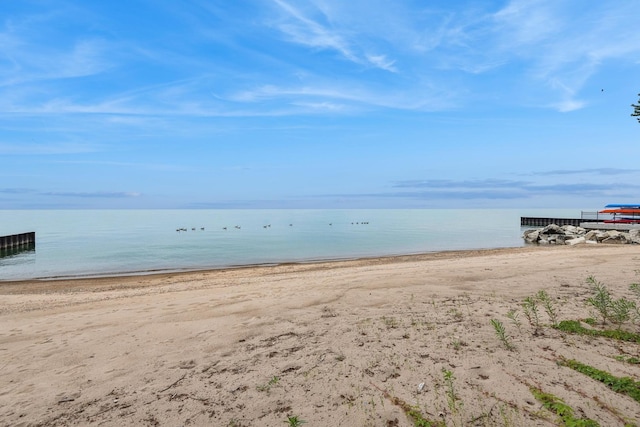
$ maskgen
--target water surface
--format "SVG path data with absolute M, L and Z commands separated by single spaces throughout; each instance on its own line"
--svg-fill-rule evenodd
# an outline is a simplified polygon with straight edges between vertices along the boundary
M 128 273 L 216 268 L 244 265 L 367 257 L 422 253 L 447 250 L 516 247 L 523 245 L 520 216 L 567 217 L 580 217 L 580 212 L 572 210 L 477 210 L 467 209 L 445 210 L 359 210 L 30 210 L 24 211 L 0 210 L 0 236 L 36 231 L 36 250 L 0 258 L 0 280 L 105 275 Z

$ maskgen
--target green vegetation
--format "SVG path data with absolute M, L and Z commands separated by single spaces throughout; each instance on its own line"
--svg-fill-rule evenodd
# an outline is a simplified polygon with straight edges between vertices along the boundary
M 572 359 L 564 359 L 559 362 L 559 365 L 568 367 L 606 385 L 615 392 L 627 395 L 636 401 L 640 403 L 640 383 L 628 377 L 616 377 L 605 371 L 600 370 Z
M 638 283 L 634 283 L 630 285 L 629 288 L 636 296 L 636 297 L 640 298 L 640 284 Z
M 639 99 L 638 104 L 632 104 L 630 105 L 634 108 L 634 112 L 632 113 L 631 114 L 632 117 L 636 117 L 639 123 L 640 123 L 640 101 Z M 640 94 L 637 95 L 640 97 Z
M 511 309 L 507 314 L 507 316 L 517 328 L 519 333 L 521 334 L 522 333 L 521 326 L 522 325 L 520 319 L 519 320 L 519 315 L 516 309 Z
M 622 324 L 632 319 L 632 314 L 636 309 L 636 305 L 635 303 L 624 298 L 619 298 L 621 299 L 611 301 L 611 319 L 616 325 L 617 323 L 619 329 L 621 328 Z
M 287 424 L 291 427 L 296 427 L 300 426 L 305 423 L 306 423 L 306 421 L 299 419 L 298 416 L 288 416 L 286 421 L 284 422 Z
M 587 301 L 589 305 L 595 308 L 601 319 L 603 325 L 609 322 L 617 326 L 617 330 L 584 328 L 579 321 L 571 320 L 562 321 L 553 326 L 557 329 L 565 332 L 589 336 L 596 336 L 609 338 L 624 341 L 640 343 L 640 335 L 635 333 L 622 330 L 622 325 L 627 322 L 634 320 L 640 316 L 637 304 L 623 297 L 618 299 L 614 299 L 605 285 L 598 281 L 593 276 L 587 277 L 587 283 L 590 287 L 593 294 Z M 640 284 L 634 283 L 628 287 L 635 295 L 640 296 Z M 588 318 L 583 321 L 590 326 L 595 326 L 597 322 L 593 318 Z
M 490 321 L 495 331 L 496 335 L 505 346 L 508 350 L 512 351 L 515 350 L 515 347 L 508 336 L 507 337 L 506 331 L 503 324 L 499 320 L 495 319 L 491 319 Z
M 640 343 L 640 335 L 619 329 L 611 330 L 607 330 L 589 329 L 582 326 L 579 321 L 571 320 L 560 321 L 556 328 L 557 329 L 564 332 L 588 336 L 604 337 L 623 341 Z
M 382 319 L 383 322 L 387 328 L 388 329 L 395 329 L 399 327 L 400 325 L 399 321 L 394 317 L 389 317 L 383 316 Z
M 625 342 L 640 343 L 640 334 L 623 329 L 623 325 L 640 319 L 640 283 L 630 284 L 629 289 L 635 298 L 631 300 L 624 297 L 616 299 L 605 285 L 591 276 L 585 280 L 591 290 L 586 301 L 597 320 L 592 317 L 585 318 L 582 323 L 578 320 L 559 320 L 559 313 L 553 298 L 544 290 L 538 291 L 535 295 L 525 298 L 520 305 L 535 337 L 539 335 L 543 328 L 540 312 L 542 307 L 549 319 L 551 328 L 567 333 L 593 337 L 602 337 Z M 640 403 L 640 382 L 628 377 L 617 377 L 611 374 L 575 360 L 567 360 L 562 358 L 556 363 L 568 367 L 608 386 L 612 391 L 626 395 Z M 534 386 L 528 386 L 536 399 L 541 402 L 544 408 L 554 413 L 558 418 L 558 425 L 569 426 L 583 426 L 590 427 L 599 425 L 597 421 L 586 418 L 576 418 L 573 409 L 560 398 L 544 392 Z M 498 319 L 490 319 L 496 335 L 509 350 L 514 350 L 513 346 L 503 324 Z M 636 425 L 627 423 L 616 409 L 602 403 L 598 398 L 594 397 L 595 402 L 628 425 Z M 521 325 L 516 308 L 508 311 L 507 316 L 520 332 Z M 626 355 L 615 356 L 618 362 L 633 364 L 640 364 L 640 358 Z M 446 391 L 451 411 L 455 413 L 455 395 L 453 389 Z M 445 381 L 451 381 L 453 373 L 445 371 Z M 600 326 L 610 324 L 609 328 Z
M 610 293 L 604 284 L 596 280 L 592 275 L 587 278 L 587 283 L 594 294 L 594 296 L 587 299 L 587 303 L 593 306 L 598 312 L 602 319 L 602 323 L 605 324 L 609 318 L 609 314 L 612 302 Z
M 269 380 L 267 384 L 260 385 L 256 387 L 257 390 L 262 392 L 266 392 L 268 393 L 273 386 L 274 386 L 279 382 L 280 378 L 276 376 L 274 376 Z
M 560 397 L 541 391 L 545 383 L 532 385 L 527 379 L 513 375 L 514 379 L 525 385 L 542 407 L 528 407 L 511 401 L 509 396 L 485 393 L 486 397 L 494 401 L 473 416 L 466 417 L 464 403 L 456 387 L 456 378 L 453 371 L 442 367 L 440 380 L 435 379 L 436 387 L 421 394 L 410 404 L 387 391 L 370 383 L 384 395 L 378 399 L 384 404 L 387 400 L 401 409 L 411 425 L 418 427 L 440 427 L 470 425 L 521 425 L 523 419 L 539 418 L 561 426 L 580 427 L 598 427 L 600 422 L 609 422 L 613 417 L 625 425 L 634 425 L 629 422 L 630 418 L 607 400 L 602 400 L 597 396 L 589 396 L 567 378 L 564 383 L 566 389 L 584 398 L 592 416 L 598 416 L 597 421 L 589 418 L 580 410 L 573 408 Z M 590 289 L 586 296 L 587 308 L 581 307 L 592 316 L 578 320 L 560 320 L 566 301 L 543 289 L 522 300 L 517 308 L 509 310 L 506 315 L 512 325 L 508 332 L 501 319 L 489 318 L 496 336 L 509 352 L 517 349 L 513 342 L 516 328 L 521 335 L 524 322 L 519 315 L 524 314 L 535 337 L 547 331 L 549 338 L 557 338 L 559 333 L 549 333 L 549 327 L 567 334 L 606 338 L 640 344 L 640 333 L 631 332 L 632 328 L 623 328 L 625 324 L 640 319 L 640 283 L 629 285 L 631 299 L 615 297 L 604 284 L 590 276 L 585 280 Z M 549 346 L 546 359 L 585 375 L 609 387 L 611 391 L 626 395 L 640 403 L 640 382 L 628 377 L 619 377 L 576 360 L 563 359 Z M 610 355 L 606 361 L 611 364 L 640 364 L 640 359 L 621 347 L 616 356 Z M 402 317 L 381 316 L 380 331 L 406 328 L 410 323 L 405 324 Z M 442 335 L 450 339 L 449 348 L 461 353 L 468 344 L 454 335 Z M 448 306 L 447 322 L 465 320 L 460 310 Z M 414 314 L 411 318 L 411 327 L 434 329 L 426 320 L 421 320 Z M 430 413 L 429 406 L 419 402 L 424 398 L 434 398 L 427 393 L 435 393 L 438 409 Z M 268 392 L 279 383 L 279 378 L 275 376 L 257 390 Z M 307 423 L 296 416 L 288 416 L 286 423 L 290 426 L 299 426 Z M 363 407 L 370 408 L 375 413 L 378 397 L 367 396 L 371 398 Z M 574 341 L 564 335 L 563 343 L 574 346 Z M 357 397 L 351 396 L 344 400 L 351 406 Z M 408 339 L 410 335 L 401 330 L 396 335 Z M 334 360 L 345 361 L 345 355 L 338 354 Z M 418 386 L 418 392 L 423 393 L 423 383 Z M 479 378 L 486 379 L 490 376 L 481 373 Z M 359 333 L 365 337 L 368 333 L 363 329 Z M 389 420 L 390 426 L 398 421 Z M 361 390 L 353 396 L 363 395 Z M 597 407 L 603 415 L 601 420 Z M 577 373 L 571 376 L 575 381 Z M 519 346 L 526 343 L 518 341 Z
M 544 290 L 539 290 L 536 295 L 525 298 L 521 306 L 523 310 L 524 314 L 533 330 L 533 335 L 535 336 L 540 334 L 542 325 L 540 317 L 540 313 L 539 304 L 541 304 L 550 320 L 553 326 L 557 325 L 558 319 L 558 313 L 550 295 Z M 520 330 L 515 310 L 511 310 L 508 315 Z
M 373 384 L 371 385 L 383 393 L 384 397 L 390 400 L 395 405 L 402 409 L 405 414 L 413 423 L 415 427 L 446 427 L 445 422 L 430 420 L 425 417 L 417 406 L 412 406 L 396 396 L 392 396 L 388 391 L 384 390 Z
M 534 330 L 533 335 L 539 335 L 540 325 L 539 311 L 536 298 L 531 297 L 527 297 L 524 301 L 522 305 L 523 310 L 526 318 L 527 318 L 530 325 Z
M 447 401 L 449 409 L 454 416 L 459 415 L 462 409 L 463 403 L 459 399 L 455 391 L 454 384 L 455 377 L 452 371 L 445 369 L 442 370 L 446 389 L 445 393 L 447 397 Z M 453 425 L 456 425 L 455 421 Z
M 619 355 L 620 356 L 616 356 L 615 359 L 622 362 L 630 364 L 640 364 L 640 359 L 636 357 L 631 356 Z
M 539 389 L 531 386 L 530 391 L 538 401 L 542 403 L 543 407 L 555 414 L 559 417 L 560 425 L 574 427 L 598 427 L 599 425 L 596 421 L 589 419 L 575 418 L 573 409 L 569 406 L 561 399 L 551 394 L 545 393 Z
M 438 421 L 432 421 L 425 419 L 423 415 L 420 411 L 418 407 L 411 407 L 405 412 L 409 419 L 411 419 L 415 427 L 445 427 L 445 424 Z
M 540 290 L 536 295 L 537 299 L 541 302 L 553 326 L 557 325 L 557 312 L 554 306 L 548 293 L 544 290 Z
M 622 298 L 614 300 L 605 285 L 599 282 L 591 276 L 586 280 L 595 295 L 587 299 L 587 303 L 594 307 L 597 311 L 602 319 L 602 323 L 605 324 L 609 321 L 616 324 L 620 330 L 623 323 L 627 322 L 638 316 L 640 313 L 635 302 Z M 636 283 L 629 286 L 631 291 L 640 297 L 640 285 Z

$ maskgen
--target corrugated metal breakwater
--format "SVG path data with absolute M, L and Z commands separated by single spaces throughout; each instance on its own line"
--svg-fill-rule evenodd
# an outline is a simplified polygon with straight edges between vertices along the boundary
M 587 222 L 597 222 L 597 219 L 573 218 L 552 218 L 530 217 L 521 217 L 521 226 L 541 226 L 543 227 L 551 224 L 555 224 L 559 226 L 567 225 L 578 226 L 582 223 Z
M 603 215 L 598 212 L 586 211 L 581 211 L 580 218 L 561 218 L 539 217 L 521 217 L 521 226 L 529 226 L 544 227 L 553 224 L 560 226 L 569 225 L 576 226 L 580 226 L 581 223 L 594 222 L 600 222 L 606 219 L 610 219 L 610 215 Z
M 27 232 L 29 233 L 24 233 L 6 236 L 0 236 L 0 256 L 4 256 L 17 253 L 23 251 L 34 250 L 36 242 L 35 232 Z

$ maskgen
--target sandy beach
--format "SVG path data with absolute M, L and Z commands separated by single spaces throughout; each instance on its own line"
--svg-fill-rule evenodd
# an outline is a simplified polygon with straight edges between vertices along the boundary
M 640 378 L 640 365 L 626 361 L 640 356 L 639 343 L 566 333 L 551 327 L 552 320 L 540 304 L 540 327 L 537 334 L 521 310 L 524 299 L 546 290 L 560 320 L 582 320 L 599 316 L 586 302 L 593 292 L 585 281 L 590 275 L 606 285 L 615 298 L 636 299 L 628 285 L 640 281 L 640 245 L 586 245 L 447 252 L 411 256 L 112 278 L 0 283 L 0 424 L 9 426 L 128 425 L 167 426 L 294 426 L 296 418 L 311 426 L 410 426 L 414 425 L 481 426 L 559 426 L 558 415 L 543 407 L 532 388 L 554 396 L 572 408 L 575 419 L 590 419 L 606 427 L 640 422 L 640 403 L 559 362 L 570 358 L 620 377 Z M 500 320 L 506 331 L 506 344 L 498 336 L 491 320 Z M 621 328 L 637 333 L 639 327 L 627 321 Z M 521 325 L 506 316 L 515 309 Z

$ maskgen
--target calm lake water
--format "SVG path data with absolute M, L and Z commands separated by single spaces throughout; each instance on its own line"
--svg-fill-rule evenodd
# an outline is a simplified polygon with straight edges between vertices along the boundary
M 449 250 L 512 247 L 523 246 L 520 216 L 580 218 L 580 210 L 359 210 L 34 210 L 24 211 L 0 210 L 0 236 L 35 231 L 37 241 L 36 250 L 0 258 L 0 280 L 110 275 L 166 271 L 191 270 L 257 264 L 353 258 L 420 253 Z

